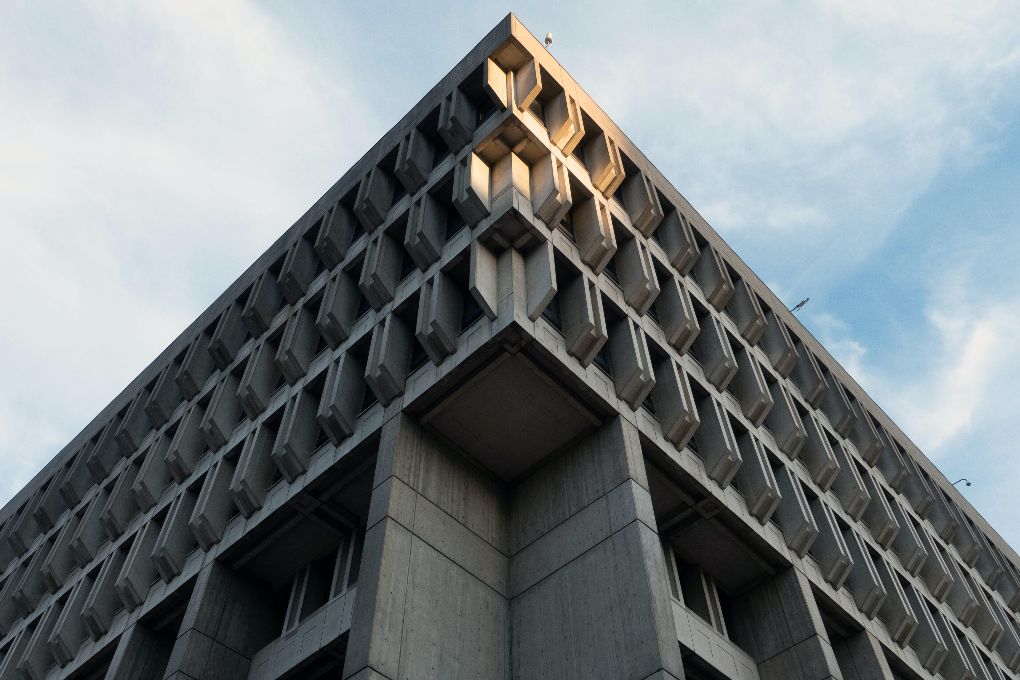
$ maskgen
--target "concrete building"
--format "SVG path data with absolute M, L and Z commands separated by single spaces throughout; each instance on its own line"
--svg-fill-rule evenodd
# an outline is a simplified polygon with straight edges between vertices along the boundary
M 438 679 L 872 680 L 1020 678 L 1020 559 L 520 23 L 511 15 L 495 28 L 0 512 L 0 679 Z

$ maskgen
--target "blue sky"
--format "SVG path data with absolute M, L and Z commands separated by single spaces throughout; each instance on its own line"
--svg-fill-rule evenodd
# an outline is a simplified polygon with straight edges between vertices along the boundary
M 787 304 L 811 297 L 800 318 L 952 480 L 966 475 L 975 484 L 961 490 L 1013 545 L 1020 545 L 1020 521 L 1011 503 L 1020 474 L 1017 385 L 1020 377 L 1020 4 L 979 0 L 955 3 L 879 0 L 813 2 L 727 2 L 521 3 L 513 9 L 535 34 L 554 33 L 553 51 L 560 61 Z M 249 3 L 227 0 L 216 3 L 5 3 L 0 10 L 0 222 L 5 250 L 0 286 L 5 293 L 0 326 L 0 502 L 24 484 L 506 13 L 507 6 L 480 3 L 404 7 L 396 3 Z

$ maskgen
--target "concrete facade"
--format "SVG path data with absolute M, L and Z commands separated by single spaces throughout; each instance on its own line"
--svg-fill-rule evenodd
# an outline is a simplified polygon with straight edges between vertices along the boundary
M 0 679 L 506 679 L 954 680 L 1020 678 L 1020 559 L 512 15 L 496 27 L 0 513 Z

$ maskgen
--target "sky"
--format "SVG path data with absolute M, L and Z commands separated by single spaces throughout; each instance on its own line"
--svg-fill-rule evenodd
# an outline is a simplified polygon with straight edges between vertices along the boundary
M 974 485 L 959 489 L 1011 544 L 1020 547 L 1020 515 L 1012 505 L 1020 475 L 1018 398 L 1020 351 L 1020 4 L 1006 1 L 832 0 L 813 2 L 520 2 L 512 9 L 536 35 L 554 34 L 551 52 L 786 304 L 810 298 L 798 317 L 951 480 L 966 476 Z M 0 504 L 27 482 L 508 12 L 508 6 L 489 3 L 374 3 L 120 2 L 43 3 L 14 0 L 0 4 L 0 266 Z

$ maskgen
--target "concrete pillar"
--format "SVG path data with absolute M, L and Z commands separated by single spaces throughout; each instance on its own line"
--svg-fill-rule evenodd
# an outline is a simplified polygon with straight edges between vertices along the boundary
M 557 301 L 560 319 L 567 345 L 567 352 L 587 368 L 608 340 L 608 336 L 601 294 L 595 282 L 582 272 L 561 283 Z
M 672 357 L 663 356 L 655 366 L 655 385 L 650 393 L 664 437 L 680 449 L 686 446 L 698 427 L 700 422 L 687 374 Z
M 403 394 L 413 340 L 409 324 L 395 314 L 390 313 L 375 328 L 372 335 L 366 368 L 365 380 L 381 403 L 387 405 Z
M 644 239 L 634 237 L 623 241 L 620 245 L 614 259 L 618 279 L 624 294 L 625 301 L 640 315 L 645 315 L 660 293 L 657 273 Z
M 700 332 L 700 326 L 688 292 L 682 281 L 676 276 L 668 275 L 660 283 L 660 293 L 656 300 L 654 310 L 668 343 L 682 354 L 686 353 Z
M 131 460 L 122 467 L 112 488 L 109 497 L 100 514 L 100 520 L 111 540 L 115 540 L 124 533 L 130 521 L 140 509 L 131 488 L 137 474 L 138 468 L 137 462 Z
M 617 251 L 617 244 L 614 230 L 606 203 L 598 197 L 593 196 L 585 198 L 577 198 L 571 210 L 571 221 L 574 238 L 579 248 L 581 260 L 597 274 L 601 273 Z
M 368 245 L 359 280 L 359 287 L 366 299 L 375 311 L 379 311 L 386 304 L 392 300 L 396 287 L 399 282 L 404 254 L 401 244 L 389 233 L 381 231 Z
M 362 398 L 365 388 L 365 366 L 353 353 L 347 351 L 331 364 L 328 370 L 317 412 L 318 423 L 323 427 L 334 444 L 338 444 L 353 433 L 361 410 Z
M 655 385 L 655 376 L 650 361 L 645 335 L 642 329 L 627 316 L 610 325 L 608 346 L 614 382 L 617 396 L 629 404 L 632 409 L 638 409 Z
M 315 450 L 316 439 L 319 428 L 316 417 L 319 398 L 306 389 L 301 389 L 287 404 L 271 454 L 280 471 L 288 481 L 292 481 L 304 473 Z
M 220 368 L 226 368 L 231 363 L 238 352 L 248 338 L 248 331 L 241 317 L 243 306 L 235 301 L 222 313 L 211 337 L 209 350 Z
M 433 276 L 426 280 L 421 289 L 415 332 L 416 339 L 422 346 L 432 362 L 437 365 L 456 350 L 458 336 L 460 332 L 462 307 L 461 292 L 450 276 L 438 270 Z
M 729 485 L 741 464 L 742 457 L 725 407 L 715 398 L 709 395 L 705 395 L 697 401 L 700 420 L 700 424 L 694 434 L 693 439 L 697 453 L 704 463 L 707 475 L 724 488 Z
M 761 343 L 773 367 L 781 377 L 788 378 L 797 362 L 797 351 L 788 332 L 784 323 L 774 311 L 770 309 L 766 314 L 766 325 L 761 338 Z
M 270 400 L 280 383 L 280 370 L 275 358 L 278 350 L 278 344 L 271 338 L 256 346 L 250 356 L 237 387 L 237 397 L 242 407 L 250 418 L 254 419 L 268 407 Z
M 404 187 L 408 193 L 413 194 L 426 184 L 433 165 L 435 147 L 432 141 L 416 127 L 412 127 L 410 131 L 402 138 L 398 148 L 394 174 Z
M 447 218 L 447 208 L 440 199 L 426 191 L 410 206 L 404 238 L 404 247 L 419 269 L 424 271 L 440 259 L 446 238 Z
M 469 98 L 460 89 L 455 87 L 451 94 L 441 101 L 439 120 L 437 131 L 440 137 L 446 144 L 452 153 L 456 153 L 471 141 L 477 122 L 477 113 L 476 108 Z
M 534 215 L 546 223 L 550 229 L 555 228 L 565 217 L 572 203 L 569 174 L 564 163 L 553 155 L 549 154 L 535 162 L 531 167 L 530 173 L 532 205 Z
M 164 369 L 155 382 L 145 406 L 146 411 L 152 424 L 156 427 L 160 427 L 167 423 L 181 401 L 182 396 L 176 382 L 175 377 L 179 368 L 178 362 L 174 361 Z
M 891 638 L 900 645 L 905 645 L 918 625 L 918 620 L 907 597 L 898 575 L 886 558 L 881 557 L 875 565 L 887 595 L 878 610 L 878 614 L 885 624 Z
M 476 226 L 490 214 L 491 205 L 490 196 L 491 168 L 476 154 L 471 151 L 455 165 L 451 203 L 468 225 Z
M 833 481 L 830 488 L 840 501 L 841 505 L 846 513 L 852 517 L 855 521 L 859 521 L 871 499 L 855 461 L 843 442 L 838 442 L 833 448 L 833 452 L 839 463 L 839 472 Z
M 724 392 L 737 372 L 738 368 L 737 361 L 732 350 L 728 333 L 717 318 L 710 314 L 705 314 L 700 318 L 701 330 L 691 346 L 692 353 L 702 366 L 706 377 L 720 392 Z
M 129 627 L 119 638 L 116 650 L 105 675 L 105 680 L 135 680 L 143 678 L 163 678 L 173 645 L 175 631 L 154 631 L 141 622 L 137 622 Z
M 855 417 L 853 425 L 850 429 L 849 438 L 862 458 L 871 465 L 875 465 L 881 452 L 882 444 L 881 439 L 870 417 L 865 411 L 859 402 L 852 400 L 851 407 Z
M 895 680 L 879 641 L 871 633 L 862 630 L 833 644 L 833 648 L 844 680 Z
M 345 678 L 465 678 L 508 678 L 509 669 L 507 510 L 502 490 L 489 478 L 425 432 L 408 416 L 398 415 L 383 427 L 345 669 Z
M 71 590 L 66 601 L 60 617 L 56 623 L 50 635 L 48 642 L 59 665 L 63 666 L 74 659 L 87 633 L 86 622 L 82 612 L 93 585 L 93 581 L 90 576 L 84 575 Z
M 741 335 L 749 344 L 754 345 L 758 343 L 766 328 L 766 320 L 757 296 L 746 281 L 740 279 L 735 282 L 735 292 L 726 309 L 735 322 Z
M 701 288 L 707 301 L 717 310 L 722 311 L 726 306 L 734 294 L 735 288 L 726 265 L 716 250 L 710 245 L 706 245 L 702 250 L 691 271 L 695 280 Z
M 813 480 L 823 491 L 827 491 L 840 471 L 839 464 L 834 453 L 827 433 L 813 413 L 808 413 L 804 423 L 807 433 L 807 439 L 800 453 L 800 459 L 811 474 Z
M 538 319 L 555 297 L 558 289 L 557 284 L 554 249 L 551 242 L 545 241 L 538 244 L 524 255 L 524 262 L 527 306 L 527 317 L 533 321 Z
M 246 680 L 253 655 L 279 634 L 278 618 L 272 610 L 275 606 L 271 599 L 266 597 L 262 587 L 244 575 L 213 561 L 201 570 L 198 576 L 186 610 L 163 677 L 169 680 L 201 680 L 214 677 L 220 680 Z
M 214 391 L 201 423 L 200 428 L 210 449 L 215 451 L 226 444 L 242 416 L 242 408 L 237 396 L 239 384 L 239 377 L 233 373 L 228 373 L 220 382 Z
M 769 386 L 774 405 L 767 415 L 764 422 L 775 438 L 778 448 L 792 461 L 798 457 L 807 438 L 807 432 L 794 401 L 784 386 L 779 381 Z
M 735 354 L 737 370 L 730 384 L 731 388 L 741 405 L 742 412 L 756 427 L 761 425 L 775 404 L 757 359 L 752 351 L 745 347 L 740 347 Z
M 822 397 L 821 408 L 837 433 L 846 438 L 855 424 L 855 416 L 842 386 L 834 376 L 826 374 L 827 389 Z
M 174 479 L 181 484 L 192 472 L 206 449 L 205 441 L 200 428 L 204 410 L 198 403 L 192 405 L 179 422 L 175 433 L 166 454 L 166 459 Z
M 202 332 L 190 345 L 175 376 L 175 380 L 182 396 L 189 399 L 197 395 L 202 388 L 214 369 L 213 357 L 208 350 L 210 337 L 207 332 Z
M 743 496 L 749 512 L 763 525 L 768 522 L 778 507 L 781 500 L 781 496 L 768 453 L 755 435 L 745 432 L 737 437 L 738 446 L 742 452 L 742 463 L 733 479 L 734 484 Z
M 842 586 L 853 566 L 853 561 L 843 537 L 839 524 L 831 509 L 820 497 L 815 497 L 808 503 L 819 530 L 819 534 L 811 547 L 811 553 L 815 558 L 823 578 L 837 590 Z
M 825 629 L 808 580 L 800 571 L 791 567 L 736 599 L 735 605 L 742 614 L 727 625 L 730 635 L 758 664 L 759 677 L 763 680 L 821 680 L 841 677 L 839 666 Z
M 151 550 L 153 564 L 163 580 L 168 583 L 182 571 L 189 555 L 196 546 L 196 540 L 188 524 L 196 503 L 196 494 L 190 489 L 184 489 L 170 505 L 158 536 Z
M 229 489 L 235 503 L 245 517 L 249 517 L 261 508 L 267 491 L 273 483 L 276 472 L 276 467 L 271 454 L 277 433 L 269 426 L 262 424 L 246 438 Z M 349 353 L 343 356 L 345 361 L 351 357 Z M 331 382 L 327 379 L 327 388 Z
M 776 473 L 777 484 L 781 497 L 775 515 L 788 547 L 800 557 L 805 555 L 817 537 L 819 529 L 811 512 L 801 484 L 789 467 L 782 465 Z
M 797 359 L 791 375 L 794 383 L 799 389 L 805 400 L 814 408 L 818 408 L 827 389 L 827 385 L 813 353 L 797 339 L 795 345 L 797 352 Z
M 888 549 L 900 529 L 892 510 L 885 492 L 870 472 L 862 476 L 868 491 L 871 501 L 865 509 L 862 515 L 864 522 L 868 527 L 874 539 L 884 549 Z
M 509 548 L 511 555 L 510 570 L 513 678 L 575 678 L 608 677 L 621 678 L 682 678 L 679 648 L 670 611 L 669 592 L 637 433 L 630 424 L 618 418 L 546 465 L 513 491 Z
M 612 196 L 624 179 L 624 170 L 619 150 L 614 140 L 602 131 L 596 129 L 591 131 L 585 137 L 582 143 L 584 164 L 588 169 L 593 186 L 608 197 Z
M 158 502 L 163 492 L 173 479 L 166 457 L 172 438 L 162 433 L 152 441 L 141 459 L 142 463 L 132 484 L 131 489 L 137 503 L 143 510 L 149 510 Z

